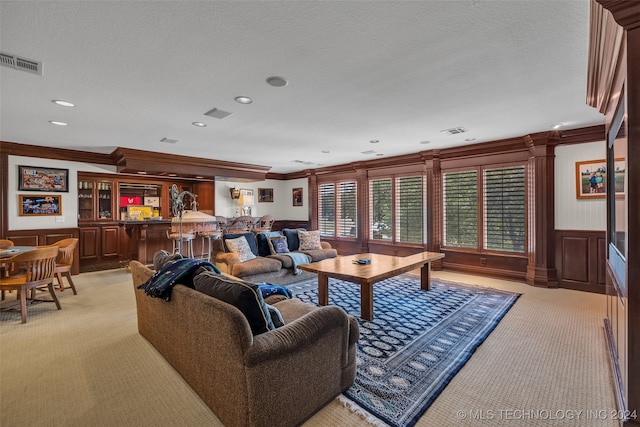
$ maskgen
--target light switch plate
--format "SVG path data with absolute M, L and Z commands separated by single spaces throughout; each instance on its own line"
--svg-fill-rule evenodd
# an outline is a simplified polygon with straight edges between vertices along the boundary
M 65 217 L 63 216 L 56 216 L 55 218 L 55 222 L 57 223 L 61 223 L 65 222 Z

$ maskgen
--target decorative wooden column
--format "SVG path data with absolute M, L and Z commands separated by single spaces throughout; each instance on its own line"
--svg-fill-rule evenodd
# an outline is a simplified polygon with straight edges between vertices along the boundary
M 528 221 L 528 260 L 526 280 L 529 285 L 540 287 L 558 287 L 557 271 L 555 265 L 555 242 L 554 238 L 555 220 L 554 191 L 554 152 L 558 137 L 555 133 L 548 136 L 526 136 L 524 140 L 530 154 L 528 172 L 528 197 L 527 201 Z
M 311 230 L 315 230 L 319 229 L 318 206 L 318 202 L 319 196 L 318 191 L 317 176 L 313 170 L 305 170 L 306 175 L 308 184 L 308 196 L 307 200 L 309 224 Z
M 440 163 L 440 154 L 439 150 L 434 150 L 429 157 L 424 158 L 427 195 L 426 194 L 428 210 L 426 213 L 427 217 L 427 242 L 425 250 L 432 252 L 440 252 L 442 246 L 443 230 L 443 206 L 442 175 Z M 433 270 L 442 270 L 442 258 L 430 264 Z

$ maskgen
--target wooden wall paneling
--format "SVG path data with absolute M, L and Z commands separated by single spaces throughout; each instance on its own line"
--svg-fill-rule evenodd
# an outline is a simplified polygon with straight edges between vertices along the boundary
M 606 282 L 606 267 L 607 251 L 607 247 L 606 234 L 601 237 L 597 237 L 596 240 L 597 251 L 597 255 L 598 263 L 597 261 L 596 281 L 597 285 L 602 287 L 604 289 Z
M 275 220 L 272 226 L 272 231 L 281 231 L 286 228 L 290 229 L 303 228 L 308 230 L 317 229 L 317 227 L 314 228 L 309 221 L 297 220 Z
M 628 201 L 627 248 L 627 274 L 628 292 L 627 327 L 628 347 L 627 352 L 629 409 L 637 410 L 640 415 L 640 240 L 640 2 L 626 2 L 635 4 L 635 28 L 627 30 L 627 51 L 628 55 L 627 64 L 627 108 L 629 124 L 627 171 L 628 185 L 627 197 Z M 640 426 L 640 419 L 629 420 L 628 425 Z
M 0 238 L 6 238 L 6 232 L 8 228 L 8 199 L 7 201 L 8 193 L 8 154 L 4 152 L 4 150 L 0 149 Z M 0 147 L 2 147 L 4 143 L 0 141 Z
M 606 114 L 606 133 L 618 130 L 612 128 L 613 120 L 621 100 L 626 103 L 627 126 L 626 191 L 626 272 L 625 285 L 620 287 L 608 261 L 606 268 L 606 287 L 608 296 L 607 317 L 605 324 L 616 386 L 619 409 L 634 413 L 635 417 L 624 420 L 623 427 L 640 426 L 638 416 L 640 412 L 640 327 L 640 276 L 640 202 L 640 167 L 636 167 L 640 161 L 640 2 L 615 0 L 591 0 L 589 63 L 589 82 L 587 102 Z M 608 217 L 608 233 L 611 233 L 611 223 Z
M 214 215 L 215 209 L 215 186 L 213 181 L 194 182 L 193 189 L 193 193 L 197 195 L 197 207 L 198 211 L 201 211 L 210 215 Z
M 588 283 L 589 279 L 589 239 L 582 237 L 564 237 L 561 239 L 562 279 L 569 281 Z
M 606 290 L 604 274 L 606 263 L 606 235 L 604 231 L 573 230 L 557 230 L 555 234 L 556 248 L 556 264 L 558 275 L 558 287 L 605 294 Z
M 442 267 L 447 270 L 458 271 L 470 274 L 476 274 L 501 278 L 521 281 L 525 280 L 528 262 L 528 258 L 524 255 L 492 254 L 441 249 L 445 256 L 442 260 Z

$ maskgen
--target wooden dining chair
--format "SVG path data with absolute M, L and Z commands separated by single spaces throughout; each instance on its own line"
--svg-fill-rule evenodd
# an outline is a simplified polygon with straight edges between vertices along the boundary
M 68 283 L 73 291 L 74 295 L 77 295 L 77 291 L 71 276 L 71 271 L 73 264 L 75 250 L 78 244 L 79 240 L 78 238 L 66 238 L 52 244 L 52 246 L 56 246 L 60 249 L 56 261 L 55 275 L 57 279 L 59 290 L 64 291 L 65 287 L 63 281 L 63 276 L 67 278 Z
M 8 275 L 8 264 L 4 263 L 5 262 L 0 262 L 0 277 L 4 277 Z M 10 240 L 6 239 L 0 239 L 0 248 L 6 248 L 14 246 L 14 242 Z M 1 291 L 0 292 L 0 299 L 3 300 L 5 299 L 5 291 L 3 290 Z
M 240 216 L 233 221 L 229 227 L 228 233 L 242 233 L 247 232 L 252 230 L 254 226 L 254 218 L 250 216 Z
M 217 230 L 220 230 L 223 234 L 227 233 L 228 229 L 228 222 L 226 217 L 224 216 L 215 216 L 216 220 L 216 226 Z
M 34 293 L 29 298 L 31 301 L 54 302 L 60 311 L 61 306 L 54 289 L 55 267 L 59 249 L 57 246 L 49 246 L 39 248 L 16 255 L 13 257 L 5 259 L 4 262 L 16 265 L 21 265 L 20 270 L 16 269 L 16 273 L 9 276 L 0 278 L 0 290 L 17 290 L 20 301 L 21 323 L 26 323 L 27 319 L 26 302 L 29 291 L 44 287 L 48 289 L 52 298 L 51 300 L 40 299 L 36 299 Z
M 257 220 L 253 229 L 254 232 L 266 232 L 271 231 L 272 226 L 275 219 L 274 215 L 268 214 L 264 215 Z

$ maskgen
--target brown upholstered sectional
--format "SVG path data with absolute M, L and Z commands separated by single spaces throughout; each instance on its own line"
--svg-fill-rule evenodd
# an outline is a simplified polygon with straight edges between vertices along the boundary
M 241 262 L 240 257 L 235 253 L 229 252 L 223 243 L 223 239 L 217 239 L 214 243 L 211 260 L 221 271 L 254 283 L 261 282 L 269 282 L 283 285 L 315 276 L 315 274 L 293 269 L 292 260 L 285 254 L 266 254 L 261 251 L 256 253 L 257 257 L 253 259 Z M 324 259 L 337 257 L 337 251 L 327 242 L 321 242 L 322 249 L 305 250 L 301 251 L 292 247 L 292 252 L 298 252 L 306 254 L 310 262 L 316 262 Z M 243 233 L 249 240 L 257 238 L 253 233 Z M 260 246 L 256 242 L 252 245 Z
M 172 291 L 170 301 L 150 297 L 137 287 L 152 276 L 154 271 L 135 260 L 130 263 L 136 300 L 139 333 L 148 340 L 177 371 L 212 410 L 225 426 L 294 426 L 300 424 L 351 385 L 355 378 L 356 368 L 355 346 L 359 336 L 357 320 L 336 306 L 315 307 L 294 298 L 290 299 L 280 296 L 270 296 L 265 301 L 279 309 L 286 323 L 282 327 L 254 336 L 244 315 L 234 306 L 183 285 L 176 285 Z

